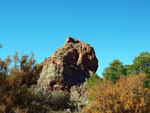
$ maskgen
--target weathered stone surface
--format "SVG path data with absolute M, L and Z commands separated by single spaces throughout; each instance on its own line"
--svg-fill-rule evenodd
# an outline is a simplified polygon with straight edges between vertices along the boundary
M 48 93 L 52 91 L 56 92 L 60 92 L 65 91 L 70 93 L 71 98 L 77 100 L 86 101 L 86 97 L 87 95 L 86 93 L 87 89 L 85 81 L 87 77 L 88 79 L 90 76 L 91 75 L 95 73 L 98 67 L 98 61 L 95 55 L 94 49 L 88 44 L 75 39 L 70 37 L 68 37 L 65 44 L 51 55 L 51 56 L 42 63 L 43 67 L 40 77 L 36 86 L 37 88 L 41 88 L 45 91 L 42 93 Z

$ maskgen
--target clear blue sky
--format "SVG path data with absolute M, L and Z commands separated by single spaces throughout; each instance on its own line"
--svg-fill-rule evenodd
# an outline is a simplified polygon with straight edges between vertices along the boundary
M 18 51 L 20 54 L 25 53 L 29 54 L 31 50 L 34 52 L 37 63 L 41 62 L 47 57 L 51 55 L 55 50 L 63 45 L 68 35 L 78 39 L 84 42 L 91 44 L 95 49 L 99 62 L 99 68 L 97 72 L 100 76 L 104 68 L 107 67 L 112 60 L 117 58 L 125 64 L 131 64 L 134 57 L 138 55 L 141 51 L 149 51 L 150 47 L 150 0 L 0 0 L 0 43 L 3 44 L 3 48 L 0 51 L 0 58 L 5 58 L 8 54 L 13 55 L 15 51 Z

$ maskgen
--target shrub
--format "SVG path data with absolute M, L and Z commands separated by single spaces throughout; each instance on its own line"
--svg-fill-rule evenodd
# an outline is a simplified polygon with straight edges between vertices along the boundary
M 89 78 L 86 80 L 87 88 L 88 86 L 88 91 L 90 91 L 97 83 L 101 82 L 102 79 L 95 73 L 96 74 L 94 74 Z M 92 99 L 89 95 L 88 97 L 88 101 L 91 101 Z
M 114 85 L 108 80 L 104 80 L 104 81 L 99 83 L 92 88 L 89 93 L 89 97 L 90 95 L 92 98 L 92 100 L 88 106 L 81 111 L 84 113 L 101 113 L 99 112 L 106 113 L 146 113 L 150 112 L 150 89 L 144 87 L 144 83 L 143 80 L 144 80 L 146 76 L 145 74 L 141 74 L 139 75 L 132 75 L 128 77 L 121 76 L 119 80 Z
M 32 52 L 30 56 L 24 55 L 23 54 L 21 58 L 18 57 L 18 53 L 16 53 L 13 57 L 12 62 L 13 60 L 13 65 L 10 66 L 11 60 L 9 55 L 5 60 L 0 59 L 0 113 L 44 113 L 51 112 L 54 110 L 58 111 L 59 110 L 63 110 L 70 107 L 70 97 L 68 94 L 64 93 L 59 93 L 61 94 L 56 93 L 50 94 L 47 96 L 36 94 L 36 90 L 33 88 L 37 82 L 38 79 L 41 71 L 43 67 L 39 64 L 35 64 L 34 56 Z
M 70 99 L 70 95 L 67 93 L 54 93 L 54 92 L 50 95 L 52 95 L 51 101 L 51 105 L 53 110 L 63 110 L 69 107 Z
M 96 74 L 93 74 L 90 78 L 89 77 L 86 81 L 88 88 L 89 89 L 90 89 L 98 82 L 100 82 L 98 81 L 102 79 L 95 73 Z
M 30 107 L 31 103 L 36 97 L 30 89 L 29 87 L 33 84 L 36 84 L 40 72 L 42 68 L 40 65 L 36 65 L 35 62 L 35 60 L 33 58 L 33 54 L 32 52 L 30 57 L 27 55 L 23 55 L 20 60 L 17 53 L 16 53 L 13 57 L 13 64 L 15 64 L 10 66 L 12 60 L 11 60 L 9 55 L 5 60 L 0 59 L 0 112 L 11 112 L 15 109 L 19 110 L 20 109 L 27 109 Z

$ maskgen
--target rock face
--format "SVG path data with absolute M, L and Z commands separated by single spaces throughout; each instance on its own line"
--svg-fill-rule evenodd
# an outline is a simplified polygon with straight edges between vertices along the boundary
M 66 91 L 64 92 L 69 92 L 70 95 L 72 99 L 80 101 L 86 101 L 87 91 L 85 80 L 95 73 L 98 67 L 98 61 L 95 55 L 94 49 L 88 44 L 75 39 L 70 37 L 68 37 L 65 44 L 51 55 L 51 56 L 42 63 L 43 67 L 40 77 L 36 86 L 38 88 L 42 88 L 44 94 L 52 91 L 55 92 L 60 93 Z

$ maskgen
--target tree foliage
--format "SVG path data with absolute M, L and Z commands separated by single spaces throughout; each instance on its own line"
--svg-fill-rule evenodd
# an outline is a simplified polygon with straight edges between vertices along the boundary
M 109 80 L 113 83 L 115 83 L 121 75 L 128 76 L 132 75 L 130 74 L 135 74 L 146 73 L 147 77 L 145 81 L 145 85 L 146 83 L 148 87 L 150 83 L 149 84 L 150 79 L 149 81 L 150 75 L 150 53 L 148 52 L 142 52 L 138 55 L 140 56 L 135 57 L 133 61 L 133 64 L 130 64 L 124 65 L 118 60 L 113 60 L 109 65 L 109 67 L 105 68 L 103 72 L 104 79 L 105 78 Z
M 134 61 L 133 59 L 133 63 L 132 68 L 134 69 L 132 69 L 134 73 L 139 74 L 140 72 L 144 72 L 148 74 L 150 74 L 150 53 L 148 52 L 142 52 L 138 55 L 140 56 L 135 57 Z
M 126 73 L 125 69 L 122 63 L 117 59 L 113 60 L 109 65 L 109 67 L 105 68 L 103 73 L 102 73 L 104 77 L 105 78 L 109 80 L 113 83 L 117 82 L 115 81 L 119 79 L 121 75 L 125 75 Z

